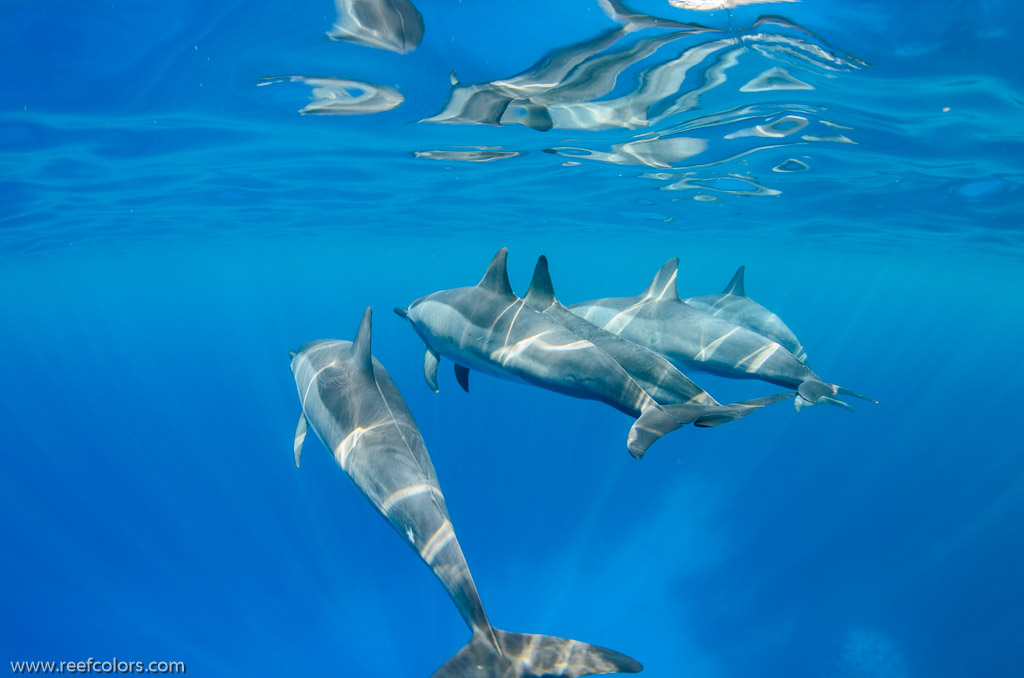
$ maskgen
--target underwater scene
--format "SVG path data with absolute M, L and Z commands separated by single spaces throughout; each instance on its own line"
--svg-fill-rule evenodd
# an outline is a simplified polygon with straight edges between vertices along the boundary
M 13 674 L 184 674 L 221 677 L 499 678 L 639 673 L 652 678 L 1010 678 L 1024 675 L 1024 438 L 1018 392 L 1024 376 L 1024 51 L 1017 36 L 1024 9 L 1004 0 L 946 3 L 814 0 L 346 0 L 169 2 L 0 2 L 0 432 L 0 658 Z

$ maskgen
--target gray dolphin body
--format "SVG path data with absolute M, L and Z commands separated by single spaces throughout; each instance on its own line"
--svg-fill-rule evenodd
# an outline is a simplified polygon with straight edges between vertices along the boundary
M 546 257 L 542 255 L 538 259 L 529 290 L 524 299 L 527 304 L 551 318 L 578 336 L 589 341 L 612 357 L 660 405 L 686 405 L 692 413 L 692 421 L 686 421 L 700 427 L 711 427 L 741 418 L 766 405 L 793 397 L 794 392 L 726 405 L 720 403 L 681 372 L 663 356 L 645 347 L 600 328 L 572 312 L 555 298 Z M 680 411 L 673 407 L 673 415 Z
M 833 396 L 841 394 L 870 399 L 823 380 L 778 343 L 750 330 L 683 303 L 676 290 L 678 259 L 672 259 L 664 265 L 642 295 L 631 297 L 598 299 L 568 306 L 573 312 L 604 329 L 660 353 L 676 364 L 729 377 L 758 379 L 797 390 L 796 409 L 822 402 L 849 408 L 846 404 Z
M 651 444 L 663 435 L 680 427 L 691 416 L 689 411 L 680 411 L 676 417 L 670 409 L 659 406 L 613 358 L 599 348 L 529 306 L 512 292 L 506 270 L 507 248 L 498 251 L 479 285 L 440 291 L 416 300 L 406 309 L 395 309 L 398 314 L 408 319 L 426 345 L 424 372 L 429 386 L 437 392 L 436 373 L 440 355 L 444 355 L 456 363 L 456 374 L 462 387 L 468 391 L 468 371 L 473 369 L 501 378 L 530 384 L 572 396 L 604 402 L 638 419 L 627 437 L 627 448 L 635 458 L 640 458 Z
M 551 675 L 573 676 L 640 671 L 643 667 L 630 657 L 608 649 L 568 639 L 505 632 L 490 625 L 451 522 L 432 463 L 414 419 L 398 389 L 381 364 L 370 354 L 370 309 L 366 310 L 354 342 L 321 339 L 304 345 L 293 357 L 291 364 L 302 406 L 294 447 L 297 465 L 308 423 L 367 499 L 412 547 L 442 583 L 473 633 L 471 641 L 434 673 L 432 678 L 524 678 Z
M 327 34 L 331 40 L 341 40 L 400 53 L 406 53 L 416 48 L 421 42 L 424 32 L 424 24 L 421 14 L 409 0 L 334 0 L 338 15 L 334 26 Z
M 722 294 L 697 296 L 683 299 L 684 303 L 723 319 L 756 332 L 776 342 L 789 351 L 802 363 L 806 363 L 806 352 L 792 330 L 784 323 L 780 317 L 752 299 L 745 295 L 744 275 L 745 267 L 740 266 Z

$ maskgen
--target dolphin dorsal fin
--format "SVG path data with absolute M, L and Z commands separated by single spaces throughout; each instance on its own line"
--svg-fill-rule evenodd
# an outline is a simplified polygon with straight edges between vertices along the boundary
M 515 296 L 511 288 L 508 277 L 506 264 L 508 251 L 508 248 L 501 248 L 493 258 L 484 276 L 478 284 L 477 287 L 491 291 L 503 296 Z
M 744 285 L 744 278 L 745 266 L 741 265 L 737 270 L 733 277 L 723 292 L 723 294 L 730 294 L 738 296 L 745 296 Z
M 367 307 L 363 315 L 353 343 L 353 354 L 359 365 L 364 366 L 372 370 L 371 351 L 371 325 L 372 307 Z
M 666 262 L 655 276 L 650 284 L 645 291 L 643 296 L 649 299 L 670 300 L 679 301 L 676 283 L 679 259 L 677 257 Z
M 551 280 L 546 256 L 541 255 L 538 259 L 528 291 L 524 298 L 526 304 L 539 311 L 543 311 L 556 301 Z

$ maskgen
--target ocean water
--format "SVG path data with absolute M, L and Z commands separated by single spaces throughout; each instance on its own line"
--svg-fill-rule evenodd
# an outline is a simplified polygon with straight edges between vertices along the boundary
M 571 637 L 636 656 L 650 677 L 925 678 L 1024 676 L 1024 450 L 1018 392 L 1024 376 L 1024 91 L 1017 2 L 773 2 L 705 13 L 637 0 L 632 9 L 709 29 L 640 28 L 621 32 L 597 2 L 416 2 L 426 26 L 422 44 L 405 55 L 325 37 L 337 17 L 333 2 L 37 2 L 0 3 L 0 438 L 0 657 L 4 661 L 182 661 L 195 676 L 428 676 L 470 638 L 442 587 L 311 436 L 298 470 L 290 448 L 300 408 L 287 353 L 314 338 L 352 339 L 364 308 L 374 308 L 373 350 L 402 390 L 427 442 L 459 538 L 492 623 L 505 630 Z M 438 290 L 474 284 L 503 245 L 514 290 L 524 294 L 537 256 L 546 253 L 561 301 L 639 294 L 664 261 L 678 255 L 682 296 L 718 293 L 743 264 L 748 294 L 780 315 L 799 336 L 818 375 L 880 401 L 796 412 L 787 401 L 720 428 L 669 433 L 638 462 L 624 448 L 631 419 L 604 405 L 476 374 L 464 394 L 443 359 L 438 395 L 423 384 L 421 340 L 391 309 Z M 299 115 L 315 90 L 296 77 L 346 79 L 400 91 L 402 104 L 371 115 Z M 499 118 L 453 105 L 448 96 L 475 83 L 485 93 L 525 91 Z M 687 373 L 722 402 L 776 393 L 778 386 Z

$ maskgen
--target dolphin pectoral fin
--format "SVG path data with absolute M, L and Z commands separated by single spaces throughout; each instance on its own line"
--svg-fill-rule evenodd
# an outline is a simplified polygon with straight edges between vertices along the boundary
M 839 399 L 832 397 L 825 396 L 821 399 L 820 403 L 828 404 L 840 407 L 852 412 L 855 411 L 853 407 Z
M 487 630 L 475 632 L 470 642 L 432 674 L 432 678 L 463 678 L 476 675 L 482 678 L 495 678 L 499 676 L 516 676 L 520 678 L 538 678 L 544 676 L 562 676 L 571 677 L 613 673 L 636 673 L 642 670 L 642 665 L 634 659 L 620 652 L 584 642 L 549 636 L 513 633 L 491 627 Z
M 294 441 L 294 457 L 297 469 L 299 466 L 300 459 L 303 443 L 307 433 L 307 421 L 304 412 L 300 414 L 297 426 Z
M 653 402 L 643 409 L 641 414 L 629 431 L 627 442 L 627 448 L 632 456 L 637 459 L 641 459 L 648 448 L 662 436 L 681 427 L 683 423 Z
M 459 364 L 455 364 L 454 369 L 457 380 L 460 385 L 466 393 L 469 393 L 469 369 Z
M 431 347 L 427 346 L 425 351 L 424 360 L 424 376 L 428 385 L 435 393 L 439 392 L 437 381 L 437 371 L 440 358 L 437 352 L 432 349 Z

